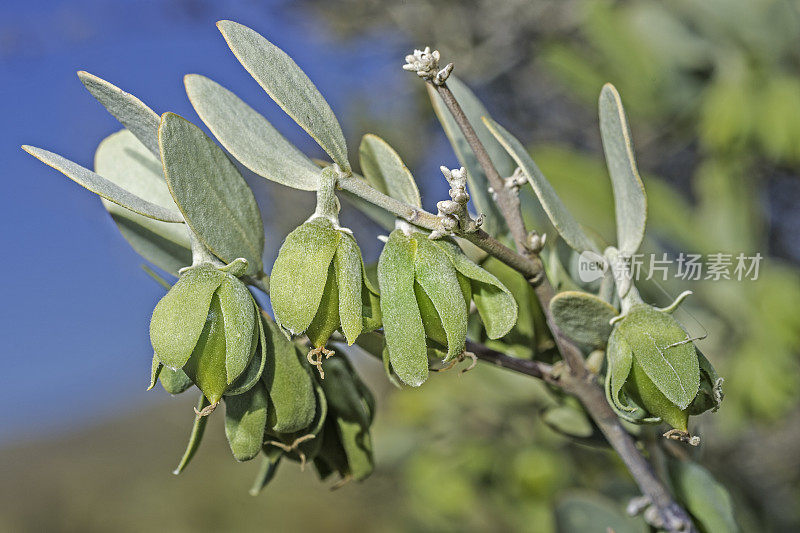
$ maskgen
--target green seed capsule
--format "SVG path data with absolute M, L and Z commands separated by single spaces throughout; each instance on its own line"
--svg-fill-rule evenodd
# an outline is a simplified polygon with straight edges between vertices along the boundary
M 454 242 L 448 240 L 432 241 L 424 234 L 412 230 L 396 229 L 390 235 L 379 260 L 378 275 L 382 295 L 381 308 L 390 365 L 402 381 L 413 386 L 419 386 L 428 377 L 428 347 L 444 352 L 445 361 L 458 357 L 465 349 L 470 301 L 474 301 L 486 327 L 487 334 L 492 338 L 504 336 L 513 326 L 517 317 L 517 305 L 509 291 L 492 275 L 468 259 Z
M 607 352 L 608 368 L 606 379 L 606 391 L 610 402 L 622 417 L 634 422 L 654 422 L 663 421 L 684 433 L 688 428 L 688 416 L 719 404 L 708 401 L 708 397 L 718 397 L 721 401 L 721 390 L 717 395 L 712 380 L 719 384 L 713 369 L 705 358 L 700 356 L 688 335 L 669 313 L 644 304 L 635 304 L 615 326 L 609 339 Z
M 334 330 L 341 329 L 349 344 L 353 343 L 364 329 L 375 329 L 380 326 L 380 315 L 376 312 L 377 294 L 364 275 L 361 252 L 349 230 L 341 229 L 326 217 L 313 217 L 288 235 L 274 264 L 270 280 L 271 300 L 276 321 L 293 335 L 307 334 L 316 348 L 323 347 Z
M 151 340 L 157 358 L 166 368 L 161 371 L 162 378 L 167 370 L 181 371 L 198 386 L 212 404 L 216 404 L 239 376 L 244 374 L 254 356 L 259 341 L 256 305 L 246 286 L 232 274 L 208 264 L 202 264 L 188 269 L 156 306 L 150 325 Z

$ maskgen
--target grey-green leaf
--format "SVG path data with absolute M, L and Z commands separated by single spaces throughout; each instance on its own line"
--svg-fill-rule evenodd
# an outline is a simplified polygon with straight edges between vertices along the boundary
M 684 504 L 706 533 L 733 533 L 739 531 L 734 515 L 733 502 L 728 492 L 705 468 L 691 461 L 670 461 L 669 474 L 677 496 Z
M 78 77 L 90 93 L 154 155 L 159 156 L 159 151 L 157 135 L 160 119 L 156 113 L 136 97 L 124 91 L 112 84 L 96 76 L 84 71 L 78 71 Z
M 263 445 L 265 428 L 267 422 L 268 398 L 263 384 L 259 383 L 243 394 L 232 396 L 225 396 L 225 433 L 232 453 L 237 461 L 247 461 L 258 455 Z
M 174 209 L 169 209 L 143 199 L 130 192 L 111 181 L 61 156 L 43 149 L 26 145 L 22 145 L 24 150 L 47 165 L 59 171 L 72 180 L 103 198 L 141 215 L 157 220 L 176 223 L 184 221 L 180 212 Z
M 145 200 L 166 208 L 177 209 L 164 179 L 160 161 L 148 151 L 142 143 L 128 130 L 122 130 L 105 138 L 99 145 L 95 153 L 94 164 L 95 172 Z M 135 213 L 103 198 L 103 203 L 123 236 L 141 257 L 176 276 L 179 269 L 192 263 L 187 225 L 157 221 Z
M 334 228 L 328 219 L 320 217 L 306 222 L 291 232 L 282 244 L 270 275 L 270 298 L 276 321 L 293 334 L 300 334 L 308 328 L 317 312 L 327 280 L 328 268 L 335 255 L 342 234 Z
M 212 297 L 226 275 L 211 267 L 197 267 L 190 270 L 181 277 L 167 294 L 159 301 L 154 310 L 150 326 L 150 336 L 153 347 L 159 359 L 165 366 L 176 370 L 182 368 L 191 356 L 206 322 Z
M 261 115 L 240 99 L 233 93 L 212 80 L 200 75 L 192 74 L 185 76 L 184 81 L 187 94 L 196 112 L 223 146 L 239 161 L 246 167 L 258 175 L 281 184 L 301 190 L 316 190 L 318 184 L 320 168 L 288 141 Z
M 599 101 L 600 130 L 606 161 L 614 192 L 618 245 L 621 252 L 628 255 L 636 253 L 643 239 L 645 229 L 647 210 L 645 190 L 638 172 L 634 156 L 631 135 L 627 120 L 618 92 L 612 84 L 606 84 L 602 89 Z
M 254 275 L 263 270 L 262 257 L 265 240 L 261 215 L 252 192 L 239 171 L 223 150 L 195 125 L 173 113 L 164 113 L 158 133 L 165 178 L 174 199 L 191 229 L 205 245 L 218 257 L 227 263 L 241 257 L 248 261 L 247 274 Z
M 277 104 L 320 145 L 345 173 L 350 171 L 345 140 L 341 127 L 329 105 L 308 77 L 287 54 L 253 30 L 241 24 L 224 19 L 216 24 L 237 59 Z
M 379 286 L 381 293 L 380 305 L 390 363 L 396 375 L 404 382 L 412 386 L 420 386 L 428 377 L 428 361 L 424 327 L 414 291 L 414 260 L 416 253 L 416 242 L 399 230 L 393 230 L 379 258 L 378 269 Z
M 613 328 L 608 322 L 617 315 L 616 309 L 605 301 L 592 294 L 578 291 L 565 291 L 555 295 L 550 304 L 550 309 L 554 320 L 559 329 L 570 338 L 576 342 L 596 348 L 601 348 L 605 346 Z
M 434 88 L 426 84 L 434 110 L 461 164 L 467 169 L 469 191 L 476 210 L 486 215 L 484 227 L 491 234 L 499 233 L 504 226 L 502 215 L 488 190 L 489 182 L 483 170 L 460 129 Z M 452 74 L 448 79 L 448 86 L 475 130 L 477 136 L 488 152 L 491 160 L 502 177 L 509 177 L 514 172 L 514 163 L 503 148 L 493 137 L 482 123 L 481 118 L 490 116 L 488 112 L 472 91 Z
M 411 173 L 395 150 L 384 140 L 374 134 L 368 134 L 363 136 L 359 149 L 361 170 L 368 182 L 375 188 L 391 197 L 421 209 L 421 201 L 419 191 Z
M 527 178 L 547 215 L 553 225 L 569 246 L 580 252 L 590 250 L 600 252 L 566 207 L 549 182 L 535 163 L 520 141 L 504 128 L 490 118 L 484 117 L 483 121 L 491 132 L 512 156 Z
M 196 415 L 194 421 L 187 447 L 180 461 L 173 474 L 177 475 L 181 473 L 192 459 L 200 445 L 207 424 L 208 416 L 204 416 Z M 201 411 L 210 404 L 203 394 L 201 394 L 197 406 L 197 411 Z

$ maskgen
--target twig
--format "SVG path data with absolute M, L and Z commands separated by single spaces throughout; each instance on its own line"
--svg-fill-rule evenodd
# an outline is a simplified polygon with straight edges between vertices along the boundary
M 504 181 L 494 166 L 485 148 L 446 83 L 428 79 L 429 83 L 435 88 L 458 125 L 497 195 L 497 203 L 505 219 L 516 245 L 519 266 L 529 267 L 533 261 L 538 261 L 539 268 L 530 270 L 517 268 L 511 258 L 503 261 L 522 273 L 531 283 L 563 359 L 566 363 L 569 371 L 557 376 L 565 390 L 579 399 L 612 446 L 622 459 L 642 492 L 652 503 L 658 514 L 660 527 L 672 532 L 688 532 L 696 531 L 687 513 L 672 498 L 649 464 L 636 447 L 635 442 L 623 427 L 608 403 L 602 390 L 597 384 L 595 375 L 588 371 L 579 348 L 559 330 L 553 320 L 549 305 L 554 293 L 553 288 L 543 271 L 537 254 L 527 246 L 527 236 L 518 198 L 513 192 L 504 187 Z M 472 241 L 489 253 L 494 253 L 477 242 Z

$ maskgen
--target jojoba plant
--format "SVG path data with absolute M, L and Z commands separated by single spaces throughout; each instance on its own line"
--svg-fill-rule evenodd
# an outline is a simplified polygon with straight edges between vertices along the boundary
M 374 469 L 370 432 L 376 402 L 346 356 L 355 344 L 382 360 L 389 378 L 416 387 L 426 382 L 431 364 L 455 364 L 467 358 L 480 359 L 538 378 L 578 399 L 609 445 L 622 455 L 641 491 L 649 524 L 668 531 L 692 531 L 692 517 L 677 504 L 634 444 L 637 432 L 620 423 L 665 423 L 673 427 L 663 435 L 697 446 L 700 437 L 690 434 L 689 416 L 720 407 L 722 382 L 687 332 L 671 315 L 686 293 L 666 310 L 643 303 L 624 259 L 637 252 L 645 233 L 646 195 L 636 167 L 626 118 L 615 87 L 606 84 L 600 95 L 600 129 L 615 199 L 618 244 L 610 246 L 584 231 L 518 140 L 491 118 L 474 95 L 451 75 L 453 63 L 440 68 L 438 52 L 426 49 L 407 56 L 405 68 L 425 81 L 439 117 L 464 167 L 442 171 L 450 186 L 449 199 L 437 202 L 437 214 L 424 211 L 415 181 L 397 153 L 376 135 L 365 135 L 359 148 L 360 176 L 352 168 L 343 132 L 329 105 L 301 69 L 286 54 L 253 30 L 229 20 L 217 24 L 235 57 L 280 107 L 311 135 L 330 157 L 330 162 L 314 162 L 286 140 L 267 120 L 218 83 L 197 74 L 185 77 L 186 92 L 197 113 L 226 151 L 185 118 L 169 112 L 159 115 L 130 94 L 89 73 L 78 73 L 87 90 L 126 128 L 99 143 L 94 172 L 41 148 L 22 148 L 99 196 L 125 238 L 144 259 L 178 278 L 153 310 L 150 332 L 154 353 L 150 386 L 159 380 L 166 391 L 177 395 L 195 386 L 200 391 L 189 445 L 175 473 L 184 469 L 199 446 L 207 419 L 223 403 L 226 435 L 236 461 L 264 458 L 251 493 L 263 489 L 283 459 L 313 464 L 322 480 L 335 473 L 341 482 L 365 479 Z M 316 211 L 286 237 L 268 277 L 262 261 L 265 236 L 256 200 L 232 158 L 261 177 L 317 195 Z M 549 279 L 564 276 L 553 241 L 525 228 L 518 197 L 531 189 L 561 240 L 578 253 L 609 266 L 597 288 Z M 353 233 L 339 223 L 340 196 L 372 217 L 388 232 L 377 267 L 378 287 L 372 284 Z M 530 322 L 539 319 L 552 342 L 549 351 L 532 338 L 525 357 L 520 357 L 520 338 L 530 338 Z M 501 262 L 516 272 L 515 295 L 491 270 Z M 251 290 L 270 294 L 272 316 L 260 307 Z M 555 293 L 554 287 L 585 287 Z

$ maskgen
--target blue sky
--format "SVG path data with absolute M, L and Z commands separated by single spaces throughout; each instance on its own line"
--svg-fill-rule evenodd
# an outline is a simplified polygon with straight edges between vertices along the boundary
M 0 308 L 0 403 L 0 443 L 78 424 L 157 400 L 162 393 L 145 393 L 152 353 L 148 336 L 149 317 L 162 291 L 140 270 L 140 258 L 126 245 L 96 197 L 20 150 L 21 143 L 41 146 L 91 168 L 94 150 L 101 139 L 121 127 L 87 92 L 76 77 L 76 70 L 87 70 L 138 96 L 157 112 L 173 111 L 199 123 L 183 91 L 182 76 L 187 73 L 201 73 L 225 84 L 270 119 L 290 139 L 313 156 L 320 153 L 309 138 L 283 115 L 234 59 L 213 23 L 226 17 L 254 27 L 292 55 L 318 85 L 340 117 L 345 110 L 347 94 L 359 83 L 359 69 L 385 80 L 401 76 L 398 38 L 372 39 L 367 43 L 333 41 L 311 18 L 288 9 L 289 2 L 135 1 L 70 0 L 54 1 L 3 2 L 0 8 L 0 105 L 3 124 L 0 130 L 0 158 L 4 191 L 1 195 L 4 303 Z M 268 246 L 275 247 L 283 236 L 268 236 Z

